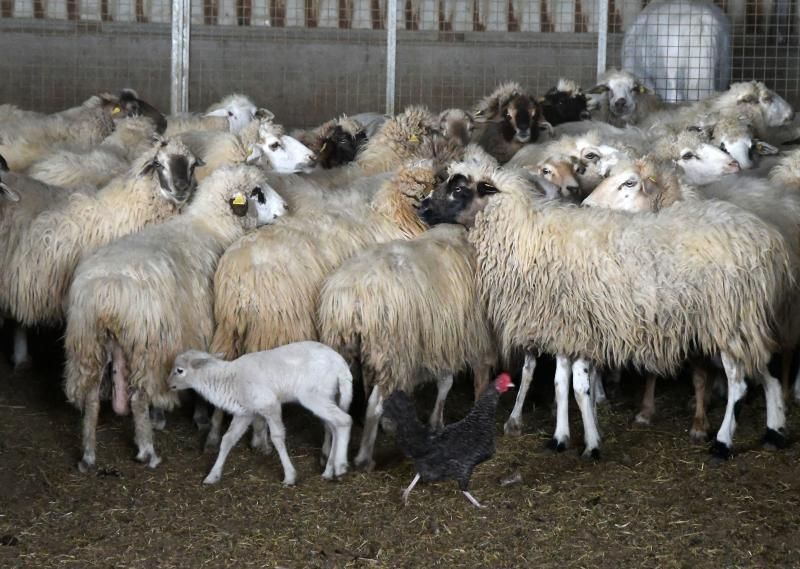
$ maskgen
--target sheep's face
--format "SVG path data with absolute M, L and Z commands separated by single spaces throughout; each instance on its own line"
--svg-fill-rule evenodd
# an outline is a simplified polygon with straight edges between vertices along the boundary
M 684 174 L 687 182 L 694 185 L 704 185 L 715 181 L 728 174 L 738 173 L 740 169 L 739 163 L 724 151 L 708 143 L 701 143 L 694 145 L 681 147 L 674 161 Z
M 366 142 L 366 135 L 362 129 L 354 135 L 348 132 L 340 125 L 336 125 L 330 133 L 322 141 L 318 155 L 317 163 L 324 169 L 330 169 L 353 161 L 362 145 Z
M 535 174 L 553 184 L 558 188 L 558 198 L 567 201 L 579 202 L 582 198 L 579 184 L 574 173 L 574 168 L 579 163 L 577 159 L 565 156 L 553 156 L 539 163 L 537 167 L 532 170 Z
M 748 133 L 719 133 L 715 132 L 712 138 L 712 143 L 732 157 L 739 165 L 743 169 L 752 169 L 756 164 L 760 156 L 777 154 L 779 149 L 769 144 L 754 138 Z
M 623 154 L 616 148 L 605 145 L 578 144 L 578 161 L 574 166 L 574 172 L 580 186 L 584 193 L 588 193 L 594 189 L 608 173 L 611 168 L 617 164 Z
M 204 116 L 215 117 L 222 117 L 228 119 L 229 130 L 231 133 L 238 134 L 256 117 L 258 109 L 247 97 L 239 96 L 229 97 L 224 106 L 209 112 Z
M 175 360 L 167 381 L 168 388 L 173 391 L 188 389 L 193 387 L 192 380 L 193 376 L 197 369 L 201 369 L 209 364 L 212 360 L 209 354 L 196 350 L 189 350 L 178 355 Z
M 609 111 L 613 116 L 623 119 L 630 117 L 634 112 L 636 108 L 636 95 L 648 92 L 647 88 L 642 85 L 631 75 L 627 73 L 617 73 L 608 78 L 606 83 L 595 86 L 589 93 L 597 95 L 604 94 L 607 101 Z
M 280 173 L 288 173 L 309 172 L 315 165 L 317 158 L 315 154 L 298 140 L 294 138 L 276 131 L 274 126 L 269 123 L 263 123 L 259 129 L 259 140 L 249 159 L 256 157 L 264 156 L 269 162 L 273 171 Z
M 261 174 L 260 170 L 245 166 L 246 169 L 236 173 L 236 178 L 231 174 L 232 188 L 227 194 L 227 201 L 232 213 L 240 220 L 244 228 L 248 230 L 267 224 L 272 223 L 279 217 L 286 213 L 286 202 L 266 182 Z
M 588 100 L 585 94 L 579 90 L 572 88 L 565 90 L 560 85 L 550 89 L 540 100 L 540 102 L 544 118 L 553 126 L 563 123 L 591 119 L 588 109 Z
M 617 173 L 611 175 L 599 184 L 589 196 L 581 203 L 585 206 L 636 212 L 653 210 L 654 197 L 663 192 L 656 178 L 642 175 L 636 167 L 622 169 Z
M 491 195 L 498 193 L 497 189 L 490 180 L 480 180 L 460 174 L 454 174 L 444 181 L 421 203 L 418 212 L 419 216 L 427 225 L 431 226 L 443 223 L 456 223 L 470 228 L 474 223 L 475 216 L 485 208 Z
M 205 163 L 193 155 L 183 143 L 176 139 L 159 139 L 154 157 L 146 163 L 141 175 L 151 175 L 155 173 L 159 181 L 160 191 L 163 198 L 174 203 L 179 206 L 186 204 L 192 196 L 196 188 L 195 169 Z
M 466 146 L 471 139 L 474 129 L 474 118 L 466 112 L 460 109 L 447 109 L 440 114 L 440 131 L 445 138 L 457 141 Z
M 542 115 L 540 105 L 529 96 L 517 94 L 502 109 L 502 116 L 501 131 L 505 140 L 509 142 L 514 141 L 524 144 L 534 142 L 538 139 Z

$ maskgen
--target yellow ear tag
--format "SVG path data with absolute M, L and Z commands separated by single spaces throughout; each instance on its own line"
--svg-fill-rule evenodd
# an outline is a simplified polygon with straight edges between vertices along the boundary
M 327 147 L 327 142 L 324 142 L 320 150 L 320 152 L 324 152 Z
M 408 138 L 409 143 L 410 142 L 414 142 L 415 143 L 419 142 L 419 140 L 417 136 L 413 134 Z
M 656 178 L 652 176 L 648 176 L 648 180 L 652 182 L 653 183 L 657 183 L 657 182 Z
M 245 205 L 246 203 L 246 198 L 241 194 L 237 194 L 233 200 L 232 203 L 234 205 Z
M 115 115 L 120 113 L 121 111 L 121 107 L 117 105 L 112 110 L 112 114 Z

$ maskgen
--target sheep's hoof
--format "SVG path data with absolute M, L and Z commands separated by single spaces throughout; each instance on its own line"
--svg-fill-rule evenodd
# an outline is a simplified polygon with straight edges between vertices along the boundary
M 546 447 L 551 450 L 557 452 L 564 452 L 568 447 L 569 438 L 564 440 L 565 441 L 560 441 L 554 437 L 547 443 Z
M 96 468 L 96 464 L 92 461 L 88 461 L 84 458 L 79 461 L 77 465 L 79 471 L 84 474 L 88 473 Z
M 14 371 L 24 371 L 32 368 L 32 359 L 28 356 L 26 356 L 19 360 L 20 361 L 15 360 L 13 361 L 14 367 Z
M 296 477 L 290 477 L 286 476 L 282 482 L 283 486 L 294 486 L 296 483 Z
M 211 424 L 210 419 L 206 415 L 201 417 L 194 417 L 193 421 L 198 431 L 202 432 L 210 430 Z
M 634 419 L 634 423 L 641 426 L 651 426 L 651 417 L 640 412 L 636 415 Z
M 335 476 L 338 480 L 339 479 L 347 474 L 349 468 L 347 464 L 343 464 L 334 468 Z
M 375 469 L 375 464 L 374 460 L 370 459 L 359 459 L 357 458 L 354 463 L 355 468 L 367 472 L 371 472 Z
M 215 484 L 219 482 L 221 478 L 220 474 L 211 473 L 203 480 L 203 484 L 210 485 Z
M 781 431 L 768 428 L 762 440 L 762 445 L 765 449 L 772 450 L 784 449 L 787 445 L 786 435 Z
M 139 452 L 136 457 L 136 460 L 142 463 L 146 463 L 146 467 L 153 469 L 157 467 L 161 462 L 160 457 L 156 454 L 154 450 L 150 449 L 146 449 Z
M 724 443 L 716 439 L 711 446 L 710 452 L 712 457 L 723 460 L 727 460 L 731 459 L 733 455 L 731 447 Z
M 322 477 L 323 480 L 329 481 L 333 481 L 334 479 L 334 473 L 329 471 L 325 471 L 327 472 L 323 472 Z
M 215 453 L 219 448 L 220 442 L 218 438 L 214 438 L 208 437 L 205 442 L 203 449 L 203 453 L 210 454 Z
M 514 418 L 510 418 L 504 425 L 504 431 L 505 435 L 510 436 L 517 437 L 522 435 L 522 430 L 523 426 L 521 420 Z
M 157 407 L 151 407 L 149 412 L 150 416 L 151 423 L 153 428 L 158 431 L 163 431 L 166 426 L 166 419 L 164 410 Z
M 320 458 L 320 466 L 322 467 L 326 467 L 328 460 L 328 455 L 324 453 L 321 453 Z
M 591 448 L 593 449 L 586 448 L 583 452 L 581 456 L 583 460 L 595 462 L 600 460 L 600 453 L 599 448 Z
M 702 430 L 693 428 L 689 430 L 690 441 L 694 444 L 706 444 L 708 441 L 708 434 L 707 430 Z

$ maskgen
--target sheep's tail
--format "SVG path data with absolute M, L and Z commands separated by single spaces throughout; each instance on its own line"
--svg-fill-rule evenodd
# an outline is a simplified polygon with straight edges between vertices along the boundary
M 345 368 L 346 372 L 341 374 L 338 379 L 339 397 L 339 408 L 345 412 L 348 412 L 352 401 L 353 391 L 353 379 L 349 369 Z

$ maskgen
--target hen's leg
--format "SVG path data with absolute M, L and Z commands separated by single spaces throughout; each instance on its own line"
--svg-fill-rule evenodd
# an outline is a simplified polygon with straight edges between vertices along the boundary
M 471 503 L 475 506 L 479 508 L 485 508 L 485 506 L 481 505 L 474 496 L 472 496 L 470 492 L 465 490 L 461 491 Z
M 420 479 L 419 473 L 417 473 L 411 483 L 404 491 L 402 495 L 404 505 L 407 505 L 408 497 L 413 489 Z

